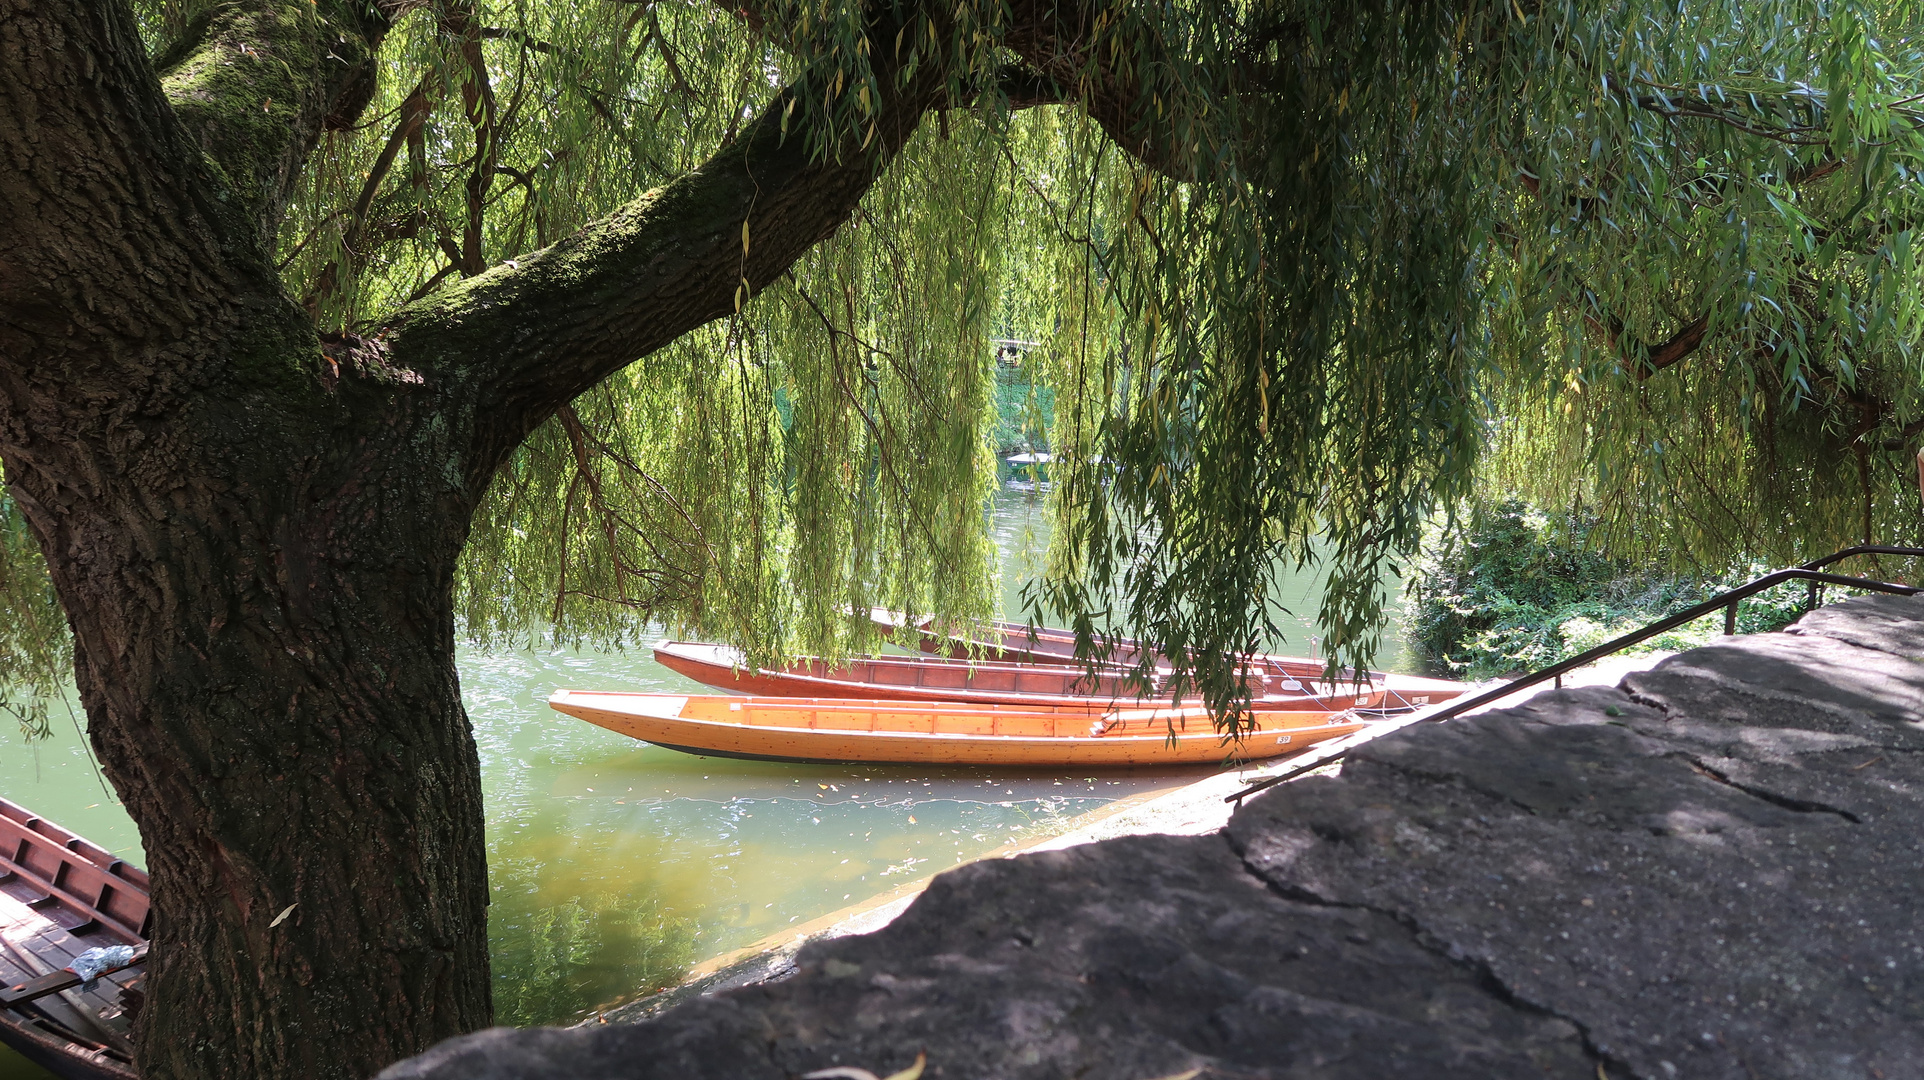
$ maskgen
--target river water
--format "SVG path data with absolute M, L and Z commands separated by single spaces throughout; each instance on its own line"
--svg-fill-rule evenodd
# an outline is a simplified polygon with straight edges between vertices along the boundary
M 510 1024 L 565 1023 L 646 989 L 673 984 L 688 966 L 1016 842 L 1056 835 L 1081 813 L 1170 781 L 1152 773 L 1020 774 L 926 768 L 793 765 L 698 757 L 646 745 L 550 711 L 544 703 L 556 688 L 688 692 L 706 689 L 659 665 L 644 651 L 611 654 L 542 649 L 507 653 L 462 652 L 458 666 L 482 764 L 492 892 L 490 932 L 498 1020 Z M 142 857 L 137 830 L 99 776 L 74 719 L 57 707 L 53 738 L 27 745 L 13 731 L 0 731 L 0 793 L 138 863 Z M 995 518 L 1007 611 L 1017 618 L 1016 589 L 1033 575 L 1047 539 L 1036 495 L 1008 490 L 998 501 Z M 1296 574 L 1281 581 L 1277 599 L 1298 613 L 1312 616 L 1319 584 L 1314 574 Z M 45 1077 L 0 1047 L 0 1080 Z M 1292 625 L 1289 651 L 1303 653 L 1308 628 Z M 1381 666 L 1396 667 L 1402 656 L 1391 641 Z

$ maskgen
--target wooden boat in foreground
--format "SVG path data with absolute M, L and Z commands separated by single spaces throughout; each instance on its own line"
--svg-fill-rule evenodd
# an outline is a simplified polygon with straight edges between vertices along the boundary
M 1251 710 L 1256 727 L 1237 744 L 1227 744 L 1201 708 L 1118 708 L 708 695 L 677 695 L 559 690 L 550 699 L 551 708 L 635 739 L 694 754 L 803 762 L 1026 766 L 1133 766 L 1214 763 L 1230 758 L 1257 759 L 1280 756 L 1370 724 L 1349 711 Z
M 945 701 L 990 704 L 1119 707 L 1171 707 L 1169 697 L 1141 699 L 1122 668 L 1092 674 L 1068 664 L 1041 665 L 909 656 L 872 656 L 852 659 L 839 665 L 807 657 L 779 668 L 751 668 L 740 651 L 727 645 L 662 640 L 652 649 L 657 662 L 701 683 L 733 694 L 884 700 Z M 1383 708 L 1387 705 L 1381 689 L 1309 682 L 1285 675 L 1252 676 L 1249 689 L 1257 707 L 1330 711 L 1351 708 Z
M 136 1080 L 129 1024 L 142 999 L 138 985 L 146 950 L 150 906 L 148 877 L 141 869 L 0 797 L 0 1040 L 43 1069 L 71 1080 Z M 134 953 L 129 963 L 109 968 L 91 988 L 68 968 L 88 949 L 130 946 Z
M 936 656 L 1042 667 L 1085 665 L 1075 654 L 1075 636 L 1073 631 L 1036 627 L 1007 622 L 990 621 L 977 636 L 935 633 L 928 619 L 912 622 L 896 612 L 874 607 L 869 617 L 884 639 Z M 1385 692 L 1384 701 L 1375 708 L 1416 708 L 1449 700 L 1464 693 L 1468 686 L 1460 682 L 1369 670 L 1361 683 Z M 1251 678 L 1274 685 L 1277 680 L 1293 680 L 1326 688 L 1324 662 L 1306 658 L 1258 654 L 1250 656 Z M 1142 645 L 1126 637 L 1114 643 L 1107 662 L 1117 665 L 1134 665 L 1143 654 Z M 1334 684 L 1338 689 L 1356 684 L 1345 675 Z M 1168 659 L 1158 654 L 1154 657 L 1157 667 L 1168 667 Z

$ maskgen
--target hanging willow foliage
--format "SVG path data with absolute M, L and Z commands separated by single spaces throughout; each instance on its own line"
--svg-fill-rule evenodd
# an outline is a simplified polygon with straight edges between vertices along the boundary
M 1767 3 L 1666 12 L 1628 8 L 1625 17 L 1595 25 L 1570 18 L 1528 83 L 1585 81 L 1588 101 L 1538 91 L 1518 103 L 1500 139 L 1518 176 L 1495 223 L 1489 306 L 1501 379 L 1494 472 L 1550 506 L 1588 499 L 1602 512 L 1615 548 L 1718 566 L 1741 552 L 1779 565 L 1853 543 L 1915 541 L 1920 506 L 1911 460 L 1924 433 L 1924 401 L 1919 401 L 1916 227 L 1919 204 L 1918 9 L 1913 5 Z
M 651 624 L 736 641 L 759 660 L 798 650 L 835 654 L 873 644 L 852 612 L 879 604 L 957 621 L 992 615 L 992 336 L 1040 340 L 1039 372 L 1055 392 L 1055 548 L 1033 612 L 1071 620 L 1096 649 L 1118 632 L 1149 638 L 1218 706 L 1237 704 L 1236 655 L 1276 636 L 1275 574 L 1320 559 L 1331 571 L 1318 617 L 1332 664 L 1367 663 L 1383 626 L 1383 582 L 1411 555 L 1430 517 L 1487 481 L 1602 509 L 1611 539 L 1717 564 L 1740 553 L 1775 560 L 1916 528 L 1907 463 L 1923 434 L 1914 235 L 1924 137 L 1917 5 L 1823 0 L 1574 3 L 1251 0 L 923 5 L 781 0 L 764 3 L 422 0 L 393 6 L 381 77 L 358 127 L 324 132 L 279 239 L 285 285 L 331 334 L 355 333 L 406 304 L 559 240 L 701 163 L 775 104 L 786 132 L 827 156 L 866 153 L 893 97 L 923 69 L 945 71 L 945 92 L 848 221 L 771 288 L 739 293 L 734 314 L 643 358 L 545 424 L 503 469 L 475 522 L 456 602 L 474 638 L 628 642 Z M 20 632 L 0 638 L 0 683 L 35 688 L 64 660 L 31 552 L 5 515 L 0 581 Z M 155 0 L 141 10 L 157 49 L 203 12 L 203 4 Z
M 1003 197 L 996 143 L 980 123 L 956 123 L 953 138 L 894 170 L 865 202 L 861 216 L 734 319 L 682 340 L 584 397 L 534 437 L 497 482 L 468 551 L 462 594 L 467 625 L 482 638 L 511 638 L 537 626 L 601 643 L 618 642 L 648 621 L 743 644 L 759 659 L 799 646 L 830 653 L 873 643 L 869 623 L 847 617 L 876 605 L 980 618 L 991 613 L 993 553 L 982 519 L 995 473 L 985 428 L 993 421 L 989 321 L 996 309 L 997 245 L 982 243 L 982 229 Z M 980 178 L 969 186 L 942 182 L 953 174 Z
M 1061 442 L 1074 471 L 1056 498 L 1064 522 L 1055 575 L 1038 606 L 1089 614 L 1106 588 L 1127 597 L 1124 610 L 1078 628 L 1128 630 L 1201 659 L 1194 673 L 1212 702 L 1233 701 L 1232 656 L 1275 635 L 1269 574 L 1321 556 L 1333 566 L 1318 618 L 1335 661 L 1367 659 L 1382 621 L 1380 581 L 1413 552 L 1425 519 L 1492 477 L 1554 504 L 1587 497 L 1603 508 L 1616 547 L 1656 546 L 1681 559 L 1719 566 L 1740 555 L 1786 560 L 1847 544 L 1914 535 L 1919 505 L 1909 463 L 1924 429 L 1919 390 L 1915 229 L 1924 128 L 1915 5 L 1766 3 L 1355 7 L 1342 14 L 1283 3 L 1224 20 L 1173 13 L 1157 32 L 1198 63 L 1169 81 L 1186 168 L 1121 178 L 1092 200 L 1086 235 L 1115 238 L 1089 247 L 1112 325 L 1058 345 L 1062 384 L 1080 394 Z
M 44 738 L 49 732 L 48 708 L 71 670 L 71 640 L 66 621 L 55 599 L 42 556 L 13 500 L 0 487 L 0 717 L 11 717 L 25 738 Z

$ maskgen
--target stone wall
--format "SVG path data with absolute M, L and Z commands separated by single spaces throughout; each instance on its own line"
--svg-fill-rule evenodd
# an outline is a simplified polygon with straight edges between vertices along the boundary
M 1783 633 L 1728 639 L 1627 677 L 1620 687 L 1545 692 L 1520 707 L 1403 731 L 1367 746 L 1334 777 L 1307 777 L 1250 800 L 1223 833 L 1200 837 L 1135 837 L 965 867 L 943 875 L 896 922 L 873 934 L 811 945 L 792 979 L 693 1000 L 640 1025 L 476 1033 L 385 1071 L 382 1078 L 774 1080 L 838 1064 L 890 1074 L 926 1051 L 929 1077 L 1142 1080 L 1176 1076 L 1306 1078 L 1916 1078 L 1924 1069 L 1924 600 L 1877 596 L 1834 604 Z

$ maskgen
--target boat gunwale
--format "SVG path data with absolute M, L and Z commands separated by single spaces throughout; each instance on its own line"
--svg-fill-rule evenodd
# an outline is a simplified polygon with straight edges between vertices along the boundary
M 669 717 L 648 717 L 696 727 L 730 732 L 747 730 L 773 736 L 810 736 L 818 738 L 857 737 L 885 742 L 948 743 L 980 743 L 1007 746 L 1074 746 L 1166 744 L 1173 738 L 1179 743 L 1209 739 L 1226 746 L 1247 737 L 1215 731 L 1203 732 L 1158 732 L 1054 736 L 1026 735 L 1003 735 L 991 733 L 926 733 L 828 728 L 797 728 L 741 725 L 693 718 Z M 1328 729 L 1356 729 L 1375 722 L 1358 718 L 1348 721 L 1261 730 L 1254 735 L 1281 734 L 1292 736 L 1318 732 Z M 717 751 L 694 751 L 700 753 L 721 753 Z M 616 717 L 635 714 L 615 713 Z
M 1010 670 L 1027 673 L 1039 670 L 1050 672 L 1064 665 L 1053 663 L 1044 664 L 982 658 L 932 656 L 925 654 L 898 655 L 886 654 L 868 654 L 845 658 L 842 664 L 875 662 L 891 666 L 916 667 L 939 665 L 946 669 L 982 670 L 989 671 Z M 718 643 L 663 638 L 650 648 L 656 651 L 690 648 L 741 654 L 736 647 Z M 1133 673 L 1132 666 L 1117 664 L 1098 664 L 1098 674 L 1123 675 Z M 732 669 L 753 672 L 788 672 L 788 668 L 766 669 L 744 663 L 727 665 Z M 794 658 L 795 663 L 829 664 L 833 662 L 818 656 L 799 656 Z M 1168 667 L 1157 668 L 1158 675 L 1172 670 Z
M 869 618 L 883 639 L 905 648 L 914 647 L 931 656 L 978 653 L 997 658 L 991 662 L 1054 666 L 1097 663 L 1103 666 L 1136 667 L 1136 661 L 1122 660 L 1095 661 L 1074 656 L 1075 631 L 1059 628 L 1034 626 L 997 619 L 977 624 L 1002 641 L 932 630 L 932 616 L 912 621 L 899 612 L 873 607 Z M 1291 671 L 1289 667 L 1319 664 L 1315 658 L 1292 657 L 1266 653 L 1250 653 L 1244 658 L 1254 674 L 1300 678 L 1316 678 L 1308 673 Z M 1119 654 L 1154 655 L 1158 672 L 1174 670 L 1169 658 L 1133 639 L 1120 638 L 1113 643 L 1113 650 Z M 1337 683 L 1381 684 L 1391 673 L 1368 669 L 1359 676 L 1353 668 L 1339 669 Z M 895 639 L 895 635 L 906 632 L 916 634 L 913 647 Z M 1037 648 L 1044 645 L 1059 647 L 1053 650 Z M 1026 659 L 1003 659 L 1018 656 Z
M 694 722 L 678 713 L 690 702 L 752 704 L 756 710 L 868 713 L 927 713 L 946 716 L 989 714 L 999 717 L 1081 717 L 1118 719 L 1122 722 L 1205 719 L 1213 715 L 1205 705 L 1185 706 L 1170 709 L 1117 707 L 1094 704 L 1043 704 L 1025 705 L 944 700 L 793 697 L 770 695 L 685 694 L 618 691 L 575 690 L 558 689 L 549 699 L 550 706 L 564 712 L 560 705 L 577 697 L 621 700 L 680 701 L 673 716 L 656 711 L 604 710 L 620 714 Z M 1246 715 L 1261 716 L 1271 714 L 1290 716 L 1344 713 L 1351 708 L 1282 708 L 1265 701 L 1246 710 Z M 731 728 L 744 727 L 774 730 L 771 726 L 715 722 Z
M 796 690 L 820 693 L 752 694 L 746 696 L 858 697 L 908 701 L 949 701 L 957 703 L 1100 708 L 1157 707 L 1176 700 L 1161 694 L 1133 695 L 1123 691 L 1106 694 L 1099 685 L 1087 691 L 1073 691 L 1075 684 L 1102 679 L 1126 680 L 1131 672 L 1127 668 L 1113 667 L 1070 677 L 1067 665 L 957 659 L 934 656 L 854 656 L 836 666 L 819 657 L 801 657 L 787 667 L 763 668 L 736 662 L 741 654 L 730 645 L 664 640 L 653 647 L 657 662 L 687 677 L 724 692 L 734 688 L 729 683 L 796 684 Z M 817 664 L 833 672 L 853 672 L 857 665 L 876 664 L 890 670 L 917 670 L 940 664 L 939 671 L 968 671 L 971 681 L 979 674 L 990 676 L 1061 678 L 1060 691 L 934 685 L 843 677 L 796 669 Z M 1290 703 L 1303 703 L 1311 708 L 1344 708 L 1384 692 L 1383 686 L 1371 683 L 1357 689 L 1324 683 L 1326 690 L 1297 693 L 1253 693 L 1249 701 L 1254 708 L 1281 708 Z M 1313 677 L 1287 674 L 1260 676 L 1261 682 L 1283 677 L 1300 689 L 1319 684 Z M 1159 669 L 1159 679 L 1170 669 Z
M 151 914 L 151 883 L 145 871 L 94 843 L 0 796 L 0 817 L 19 829 L 23 844 L 30 844 L 52 854 L 57 861 L 76 860 L 108 881 L 105 886 L 140 897 L 144 913 Z M 56 871 L 52 876 L 20 861 L 23 850 L 0 851 L 0 882 L 15 876 L 83 917 L 83 922 L 95 921 L 128 944 L 140 945 L 148 940 L 145 926 L 136 926 L 100 907 L 104 896 L 89 900 L 65 886 L 67 875 Z

